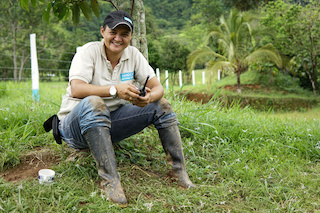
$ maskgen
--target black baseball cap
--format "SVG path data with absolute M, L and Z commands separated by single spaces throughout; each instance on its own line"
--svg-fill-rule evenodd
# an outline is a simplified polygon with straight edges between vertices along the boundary
M 133 23 L 132 18 L 127 12 L 120 10 L 116 11 L 114 11 L 109 13 L 106 17 L 103 23 L 103 27 L 107 26 L 106 25 L 111 29 L 113 29 L 122 24 L 127 25 L 130 29 L 132 33 L 133 31 Z

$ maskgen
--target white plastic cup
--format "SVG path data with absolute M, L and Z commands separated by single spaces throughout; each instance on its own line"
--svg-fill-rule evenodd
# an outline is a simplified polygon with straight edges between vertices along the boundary
M 49 184 L 53 183 L 55 175 L 55 171 L 54 171 L 50 169 L 41 169 L 40 171 L 39 169 L 38 175 L 39 183 L 42 184 Z

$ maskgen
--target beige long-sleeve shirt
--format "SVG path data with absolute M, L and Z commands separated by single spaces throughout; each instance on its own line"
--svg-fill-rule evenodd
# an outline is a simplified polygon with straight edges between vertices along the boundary
M 105 52 L 104 41 L 90 42 L 79 48 L 72 61 L 69 73 L 69 83 L 65 94 L 62 99 L 62 102 L 58 116 L 61 121 L 82 99 L 74 98 L 71 95 L 71 89 L 70 82 L 74 79 L 78 79 L 90 84 L 99 86 L 116 85 L 126 83 L 132 83 L 137 82 L 141 84 L 145 82 L 147 75 L 150 75 L 150 79 L 155 76 L 154 71 L 147 61 L 137 48 L 129 46 L 125 49 L 118 64 L 112 69 L 111 62 L 107 60 L 107 57 Z M 113 111 L 128 102 L 119 98 L 103 97 L 104 101 L 111 111 Z

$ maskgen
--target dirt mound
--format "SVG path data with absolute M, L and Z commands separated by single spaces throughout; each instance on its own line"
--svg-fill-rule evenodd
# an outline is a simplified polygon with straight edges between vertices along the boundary
M 201 93 L 194 93 L 190 92 L 186 93 L 187 92 L 181 92 L 182 95 L 185 95 L 186 99 L 192 101 L 202 103 L 208 103 L 211 99 L 213 96 L 213 94 L 203 92 Z M 245 90 L 258 90 L 262 88 L 262 85 L 260 84 L 247 84 L 245 85 L 241 85 L 241 89 L 244 91 Z M 237 85 L 226 85 L 222 87 L 224 88 L 222 89 L 235 92 L 237 95 Z M 221 86 L 219 89 L 222 88 Z
M 244 84 L 246 85 L 241 85 L 241 89 L 244 90 L 250 89 L 251 90 L 259 90 L 261 88 L 261 84 Z M 237 85 L 226 85 L 222 88 L 229 91 L 232 91 L 236 92 L 237 90 Z
M 61 160 L 60 156 L 59 156 L 47 148 L 38 148 L 36 149 L 31 151 L 25 154 L 25 157 L 24 157 L 20 160 L 20 164 L 13 168 L 11 168 L 5 171 L 0 173 L 0 178 L 3 177 L 5 181 L 12 182 L 18 182 L 22 180 L 34 178 L 38 178 L 38 171 L 41 169 L 49 168 L 53 166 L 58 164 Z

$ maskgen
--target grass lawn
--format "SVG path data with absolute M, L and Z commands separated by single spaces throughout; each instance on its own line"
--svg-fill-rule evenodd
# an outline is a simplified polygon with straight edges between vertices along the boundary
M 168 181 L 166 177 L 167 166 L 166 159 L 155 129 L 151 127 L 138 134 L 118 143 L 115 147 L 119 171 L 129 204 L 127 208 L 121 208 L 106 199 L 99 187 L 99 180 L 94 161 L 90 154 L 76 161 L 67 161 L 68 156 L 73 152 L 65 144 L 59 145 L 55 143 L 51 134 L 44 131 L 42 124 L 47 118 L 59 110 L 61 96 L 65 93 L 66 82 L 58 82 L 40 83 L 40 103 L 34 102 L 31 96 L 31 82 L 20 83 L 0 82 L 0 212 L 252 212 L 320 212 L 320 178 L 319 159 L 320 155 L 319 108 L 307 112 L 281 113 L 259 113 L 247 108 L 241 108 L 236 105 L 228 109 L 223 107 L 216 101 L 201 105 L 187 100 L 170 91 L 166 92 L 165 97 L 169 99 L 179 118 L 187 169 L 191 180 L 197 185 L 197 189 L 187 190 L 180 189 L 176 183 Z M 39 185 L 36 172 L 31 178 L 15 181 L 7 180 L 5 175 L 15 167 L 24 170 L 17 165 L 23 165 L 37 168 L 37 164 L 45 163 L 49 159 L 55 164 L 48 166 L 57 172 L 54 185 Z M 25 156 L 33 156 L 32 160 Z

